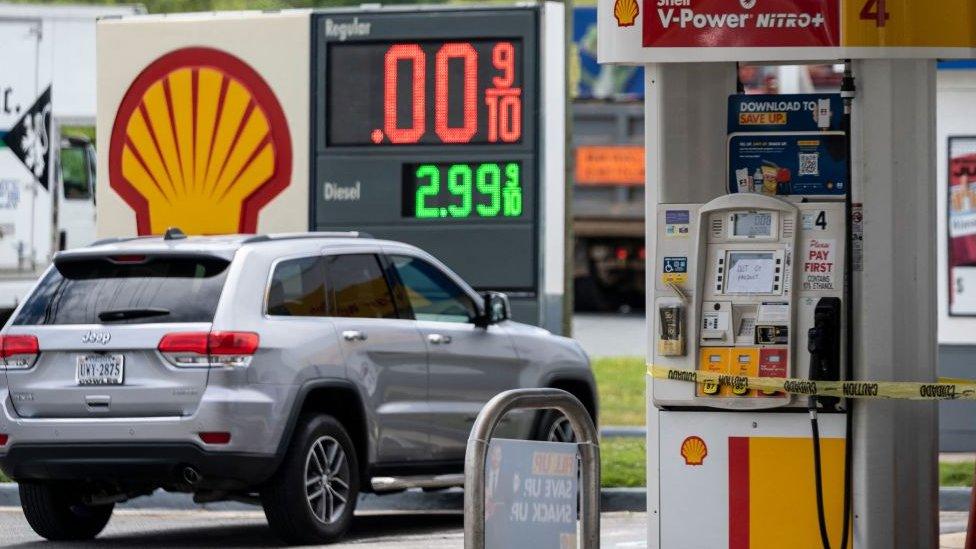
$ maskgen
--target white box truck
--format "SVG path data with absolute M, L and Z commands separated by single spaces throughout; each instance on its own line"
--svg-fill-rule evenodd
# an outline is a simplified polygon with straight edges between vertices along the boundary
M 0 4 L 0 321 L 4 321 L 27 292 L 57 250 L 87 244 L 95 238 L 94 178 L 95 174 L 94 149 L 85 129 L 94 127 L 96 114 L 95 23 L 98 18 L 144 12 L 140 6 L 40 6 L 21 4 Z

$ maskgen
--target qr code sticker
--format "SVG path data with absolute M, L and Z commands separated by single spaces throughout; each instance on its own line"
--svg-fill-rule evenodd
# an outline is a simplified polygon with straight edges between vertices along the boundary
M 799 153 L 799 176 L 819 176 L 819 153 Z

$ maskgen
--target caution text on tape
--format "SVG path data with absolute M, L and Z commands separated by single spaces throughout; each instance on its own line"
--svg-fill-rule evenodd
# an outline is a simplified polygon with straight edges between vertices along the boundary
M 807 379 L 745 376 L 665 367 L 650 364 L 647 373 L 656 379 L 694 383 L 715 383 L 739 390 L 749 390 L 774 391 L 797 395 L 868 399 L 938 400 L 976 400 L 976 381 L 960 380 L 935 383 L 868 381 L 819 381 Z

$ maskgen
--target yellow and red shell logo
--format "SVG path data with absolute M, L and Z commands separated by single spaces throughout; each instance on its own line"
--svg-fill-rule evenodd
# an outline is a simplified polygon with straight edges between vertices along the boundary
M 616 0 L 614 4 L 613 13 L 619 27 L 624 27 L 633 26 L 640 10 L 638 0 Z
M 112 127 L 109 155 L 109 184 L 136 213 L 138 235 L 161 234 L 169 227 L 178 227 L 188 234 L 255 233 L 259 213 L 261 209 L 291 183 L 292 147 L 286 118 L 272 90 L 256 71 L 237 57 L 213 48 L 193 47 L 172 51 L 154 61 L 136 77 L 124 96 Z
M 680 449 L 680 455 L 684 458 L 686 465 L 698 466 L 702 465 L 708 453 L 707 445 L 703 439 L 697 436 L 688 436 L 682 443 Z

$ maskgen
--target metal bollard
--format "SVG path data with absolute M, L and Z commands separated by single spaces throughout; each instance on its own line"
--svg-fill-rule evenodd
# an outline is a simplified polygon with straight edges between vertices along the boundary
M 600 545 L 600 467 L 598 433 L 592 420 L 582 403 L 570 393 L 557 389 L 519 389 L 500 393 L 489 401 L 478 415 L 468 439 L 465 457 L 464 516 L 464 549 L 483 549 L 485 545 L 485 500 L 484 496 L 485 466 L 489 442 L 498 422 L 508 411 L 530 409 L 552 409 L 560 411 L 567 417 L 576 435 L 581 459 L 581 548 L 586 549 L 597 549 Z

